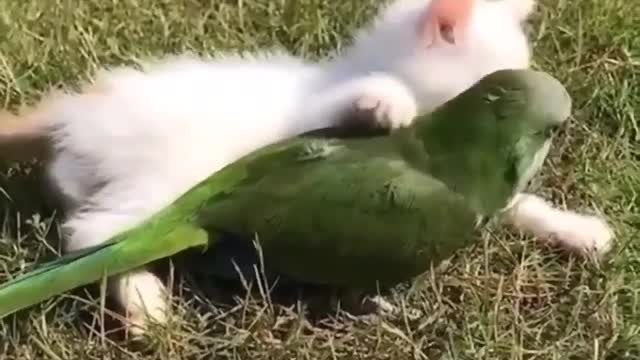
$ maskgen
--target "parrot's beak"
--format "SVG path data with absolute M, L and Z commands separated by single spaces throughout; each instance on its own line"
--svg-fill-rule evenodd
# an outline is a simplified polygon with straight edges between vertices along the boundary
M 561 82 L 547 73 L 543 72 L 532 71 L 525 73 L 529 80 L 528 87 L 527 103 L 535 110 L 536 117 L 540 117 L 544 127 L 556 127 L 564 123 L 570 117 L 572 109 L 572 99 L 566 88 L 562 84 Z
M 563 86 L 561 89 L 557 89 L 558 93 L 557 95 L 560 99 L 556 102 L 563 105 L 557 105 L 559 113 L 554 117 L 558 124 L 559 125 L 565 123 L 569 118 L 571 114 L 572 106 L 572 100 L 569 94 Z M 559 127 L 555 127 L 556 130 Z
M 549 152 L 552 142 L 551 138 L 547 138 L 542 147 L 536 152 L 528 166 L 521 176 L 518 183 L 516 187 L 516 192 L 520 192 L 524 191 L 531 181 L 536 174 L 540 171 Z

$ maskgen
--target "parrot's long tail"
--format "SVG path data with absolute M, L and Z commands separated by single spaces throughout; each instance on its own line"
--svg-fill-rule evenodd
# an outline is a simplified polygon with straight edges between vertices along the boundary
M 54 296 L 76 288 L 85 285 L 98 281 L 104 277 L 113 275 L 137 268 L 156 260 L 168 257 L 188 248 L 209 245 L 208 236 L 203 229 L 186 224 L 181 224 L 159 236 L 158 231 L 142 232 L 124 237 L 127 239 L 118 239 L 87 249 L 72 253 L 38 267 L 32 271 L 16 278 L 0 286 L 0 319 L 17 311 L 29 307 Z

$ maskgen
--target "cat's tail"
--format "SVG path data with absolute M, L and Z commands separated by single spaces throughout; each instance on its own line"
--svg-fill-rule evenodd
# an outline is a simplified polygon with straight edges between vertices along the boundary
M 21 161 L 35 159 L 43 160 L 49 155 L 51 147 L 51 139 L 50 135 L 51 131 L 48 120 L 45 116 L 46 112 L 36 111 L 28 111 L 22 114 L 17 115 L 7 111 L 0 111 L 0 160 L 9 161 Z

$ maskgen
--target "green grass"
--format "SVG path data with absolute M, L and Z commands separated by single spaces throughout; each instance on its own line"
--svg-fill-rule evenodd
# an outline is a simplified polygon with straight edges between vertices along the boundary
M 0 359 L 154 359 L 158 358 L 311 359 L 640 359 L 640 123 L 640 6 L 629 0 L 547 0 L 541 5 L 530 23 L 536 66 L 554 74 L 566 84 L 574 99 L 574 118 L 557 143 L 540 180 L 539 191 L 557 203 L 574 209 L 603 211 L 616 228 L 618 244 L 613 254 L 601 263 L 566 255 L 537 244 L 535 240 L 504 232 L 487 233 L 479 247 L 463 252 L 416 283 L 415 289 L 394 294 L 390 300 L 408 311 L 393 316 L 353 318 L 343 313 L 310 322 L 298 306 L 271 306 L 259 297 L 246 297 L 229 306 L 213 305 L 198 296 L 174 297 L 175 311 L 169 326 L 155 329 L 149 343 L 140 347 L 105 333 L 99 295 L 85 289 L 56 298 L 0 322 Z M 187 50 L 208 53 L 231 49 L 251 50 L 277 45 L 313 59 L 347 43 L 351 32 L 370 17 L 378 1 L 268 0 L 8 0 L 0 1 L 0 97 L 6 109 L 34 101 L 50 86 L 71 86 L 90 77 L 99 65 L 126 63 L 150 54 L 158 55 Z M 0 281 L 57 252 L 58 216 L 41 201 L 42 194 L 34 191 L 39 174 L 26 166 L 3 168 L 0 184 L 2 232 L 0 236 Z M 177 276 L 174 283 L 177 295 L 191 293 L 189 283 Z

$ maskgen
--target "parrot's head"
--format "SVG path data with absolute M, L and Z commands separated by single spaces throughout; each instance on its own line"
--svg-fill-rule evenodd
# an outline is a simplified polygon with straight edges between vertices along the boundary
M 473 201 L 478 211 L 484 213 L 491 213 L 503 207 L 513 194 L 522 190 L 540 169 L 548 153 L 553 135 L 569 116 L 571 111 L 571 98 L 564 86 L 556 79 L 547 73 L 530 70 L 500 70 L 485 77 L 462 94 L 448 102 L 431 114 L 417 119 L 413 128 L 412 152 L 405 152 L 412 157 L 414 164 L 447 184 L 451 188 L 463 194 Z

